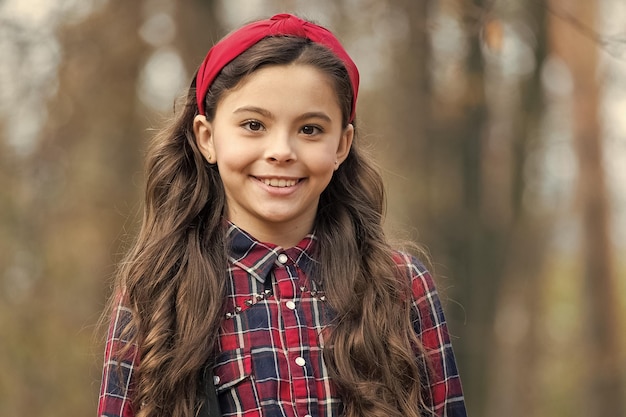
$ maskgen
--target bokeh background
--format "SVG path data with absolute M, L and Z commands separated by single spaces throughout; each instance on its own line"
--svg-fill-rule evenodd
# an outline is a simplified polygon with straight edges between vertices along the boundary
M 626 259 L 626 3 L 622 0 L 300 0 L 186 0 L 0 0 L 0 417 L 95 415 L 104 337 L 96 325 L 109 291 L 115 267 L 137 228 L 141 208 L 143 155 L 152 134 L 172 112 L 174 99 L 182 94 L 209 47 L 228 31 L 252 19 L 290 10 L 332 28 L 339 36 L 363 72 L 357 118 L 361 137 L 378 157 L 389 189 L 388 234 L 416 240 L 427 248 L 445 304 L 471 416 L 626 416 Z

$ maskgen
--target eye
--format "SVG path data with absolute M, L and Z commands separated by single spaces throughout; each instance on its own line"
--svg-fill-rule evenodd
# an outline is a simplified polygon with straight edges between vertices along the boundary
M 322 133 L 322 129 L 320 127 L 312 125 L 306 125 L 301 128 L 301 131 L 303 134 L 311 136 L 317 134 Z
M 263 130 L 263 126 L 262 123 L 256 120 L 249 120 L 241 124 L 243 125 L 241 126 L 250 131 L 257 132 Z

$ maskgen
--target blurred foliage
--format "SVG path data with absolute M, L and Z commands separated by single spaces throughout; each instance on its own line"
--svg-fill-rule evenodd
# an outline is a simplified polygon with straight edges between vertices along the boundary
M 394 2 L 355 0 L 307 2 L 292 0 L 252 1 L 94 0 L 79 2 L 64 0 L 42 12 L 41 6 L 6 0 L 0 6 L 0 50 L 5 58 L 0 68 L 0 364 L 0 416 L 40 415 L 58 416 L 95 414 L 104 335 L 96 325 L 108 294 L 115 267 L 136 230 L 141 203 L 143 151 L 153 132 L 170 113 L 176 96 L 182 94 L 210 45 L 231 29 L 254 18 L 287 10 L 311 18 L 336 30 L 363 72 L 357 124 L 362 136 L 380 161 L 389 190 L 389 234 L 416 240 L 428 249 L 447 312 L 471 416 L 625 416 L 626 338 L 621 331 L 626 313 L 626 265 L 619 255 L 626 245 L 612 234 L 615 203 L 602 155 L 606 153 L 603 87 L 608 82 L 597 69 L 611 64 L 606 51 L 619 55 L 601 36 L 600 3 L 585 1 L 398 0 Z M 9 3 L 32 15 L 30 26 L 15 18 Z M 602 0 L 601 5 L 618 4 L 620 0 Z

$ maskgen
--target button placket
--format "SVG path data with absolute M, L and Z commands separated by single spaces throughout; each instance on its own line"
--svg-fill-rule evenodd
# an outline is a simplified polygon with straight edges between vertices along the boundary
M 300 321 L 297 305 L 299 297 L 299 270 L 286 254 L 282 253 L 277 256 L 274 270 L 278 292 L 278 300 L 280 301 L 281 329 L 283 331 L 284 345 L 292 379 L 292 393 L 307 393 L 312 389 L 310 385 L 316 383 L 311 377 L 312 373 L 308 359 L 307 352 L 303 352 L 302 347 L 308 344 L 306 328 Z M 303 408 L 298 411 L 298 415 L 305 415 L 309 410 Z M 305 399 L 298 397 L 295 402 Z
M 277 262 L 282 265 L 286 265 L 289 260 L 289 259 L 288 255 L 284 253 L 280 253 L 277 257 Z M 296 308 L 295 300 L 287 300 L 285 303 L 286 308 L 290 310 L 290 311 L 294 311 Z

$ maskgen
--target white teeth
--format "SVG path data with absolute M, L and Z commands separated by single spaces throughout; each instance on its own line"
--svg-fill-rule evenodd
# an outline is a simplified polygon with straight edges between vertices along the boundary
M 265 184 L 269 186 L 282 188 L 283 187 L 287 187 L 294 186 L 297 182 L 297 180 L 275 179 L 264 179 L 262 180 Z

